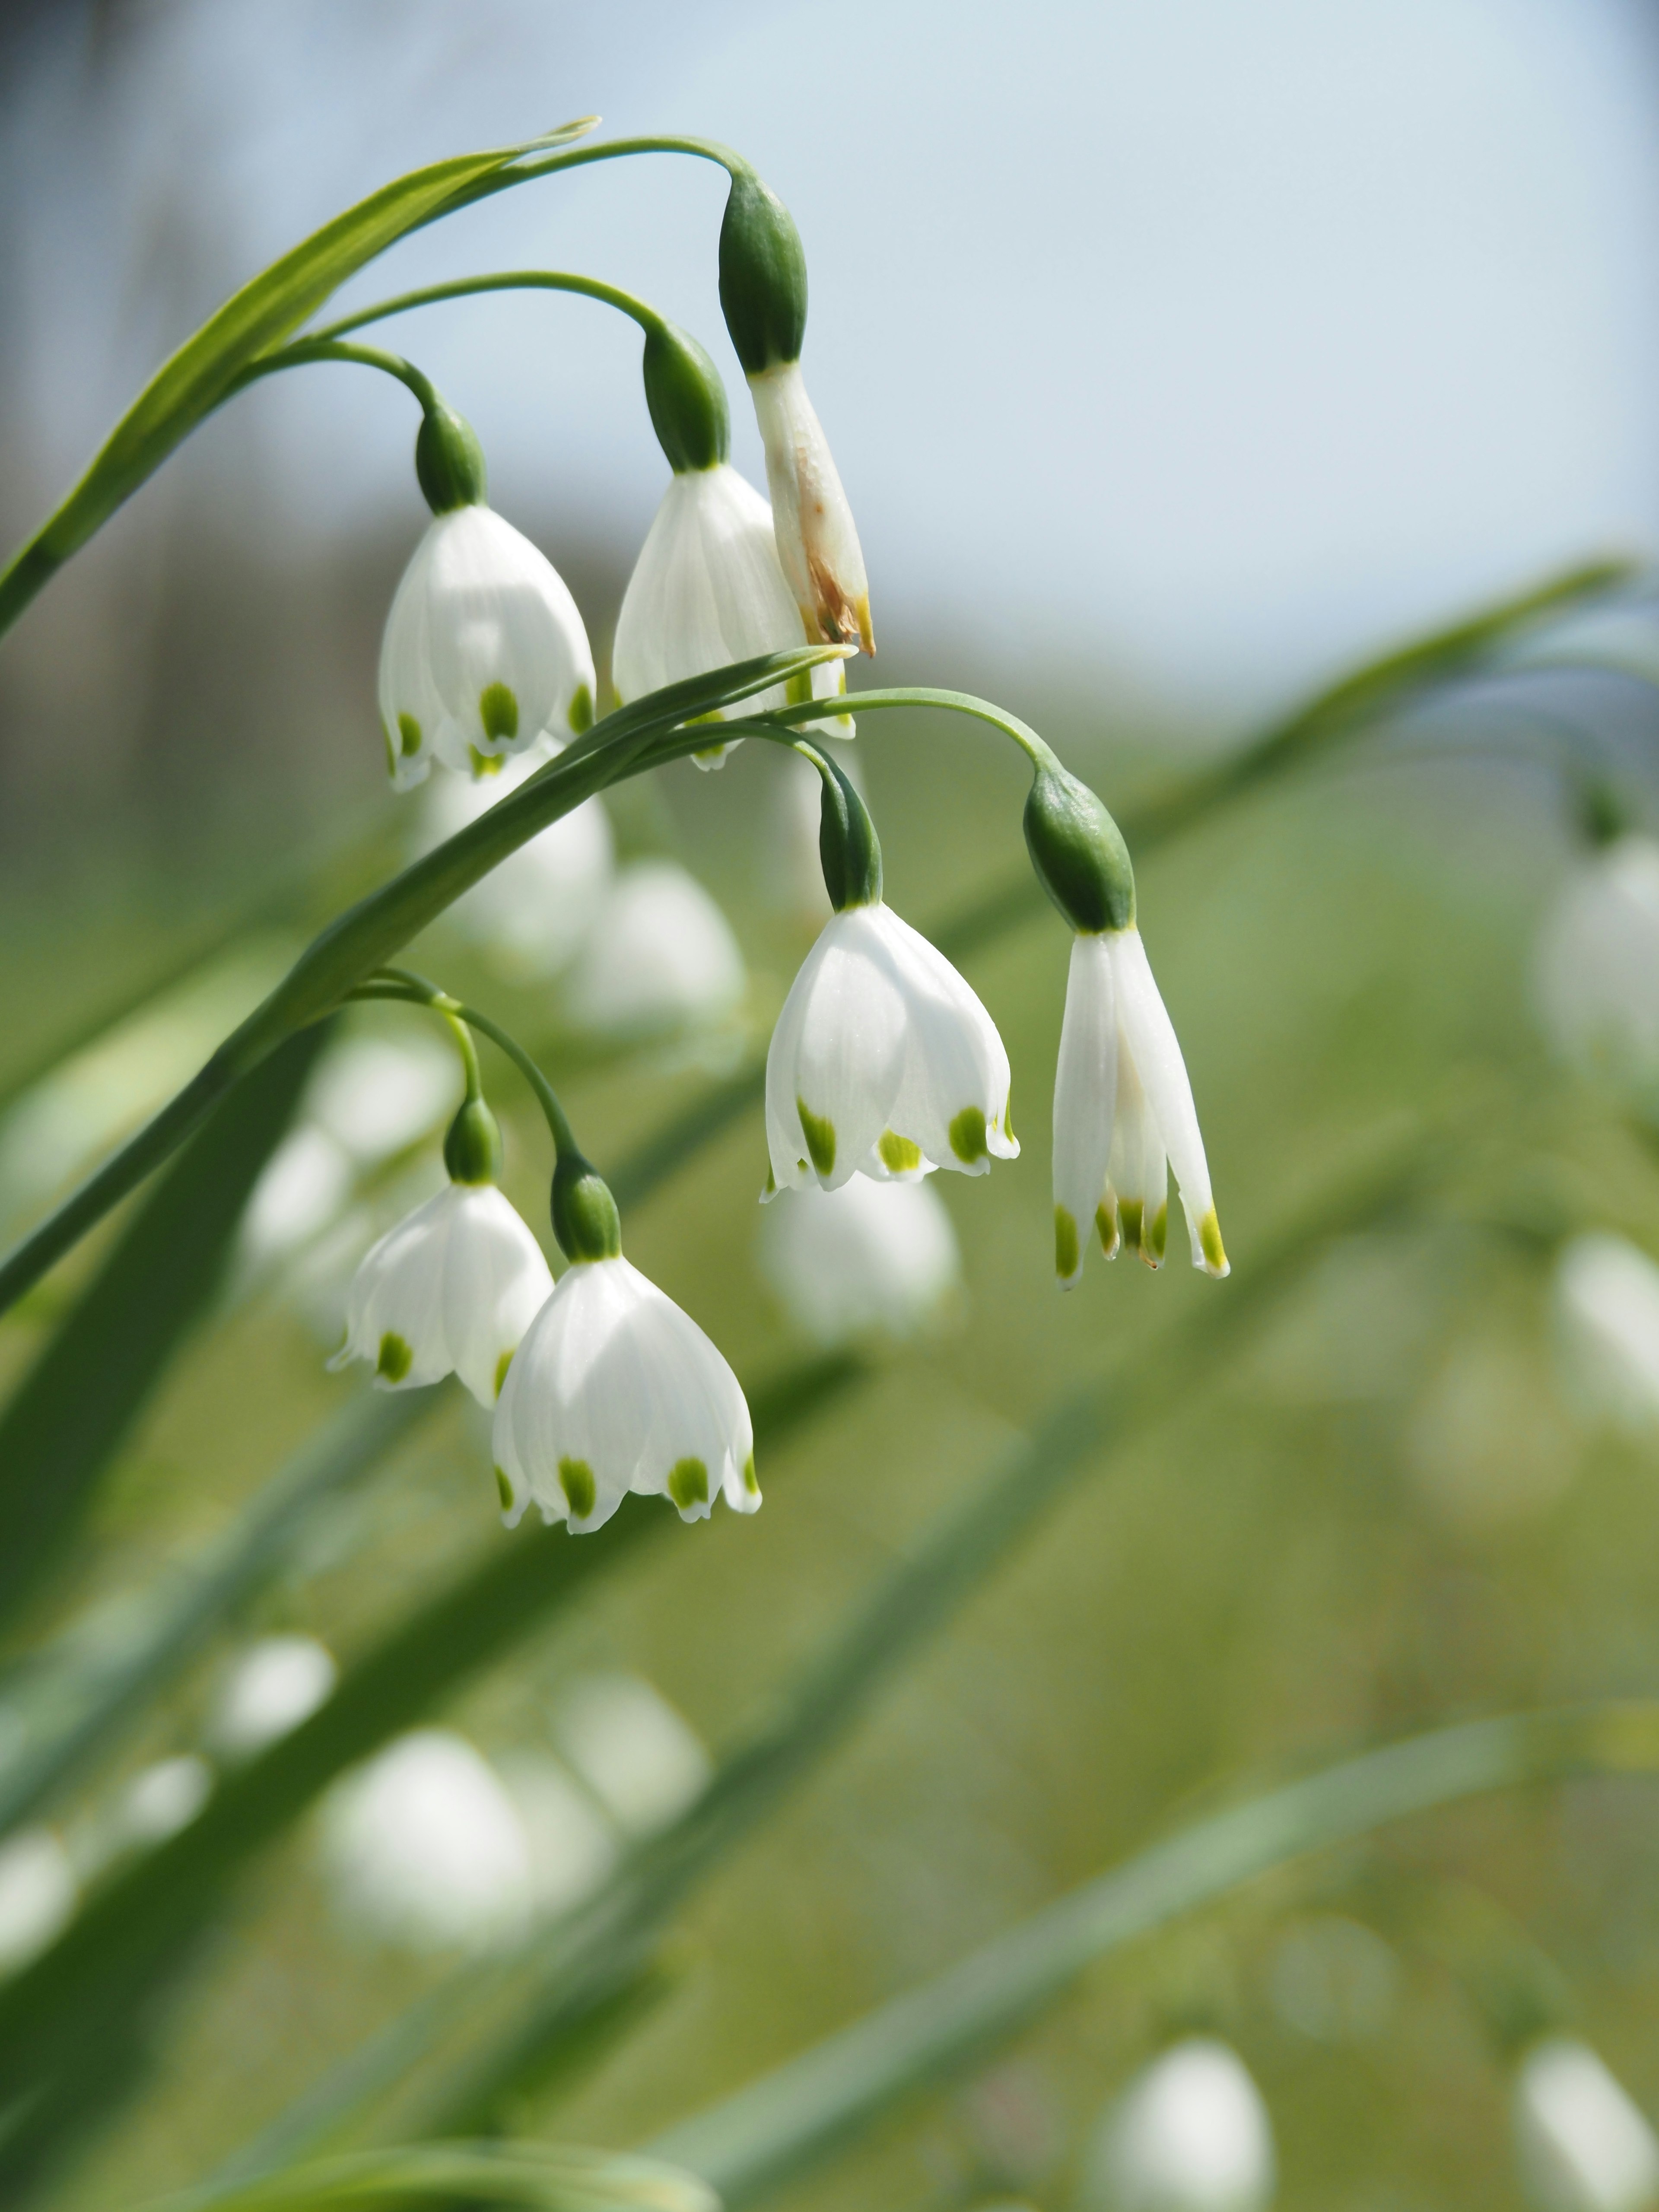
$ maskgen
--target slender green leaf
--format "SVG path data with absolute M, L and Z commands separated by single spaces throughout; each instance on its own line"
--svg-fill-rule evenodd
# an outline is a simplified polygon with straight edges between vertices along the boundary
M 975 2058 L 1024 2026 L 1095 1960 L 1260 1875 L 1391 1823 L 1485 1792 L 1585 1774 L 1659 1774 L 1659 1702 L 1628 1702 L 1526 1714 L 1442 1729 L 1366 1753 L 1200 1822 L 1066 1896 L 931 1982 L 908 1992 L 722 2102 L 654 2139 L 649 2151 L 704 2175 L 731 2211 L 773 2192 L 910 2094 Z
M 120 1443 L 180 1344 L 206 1308 L 218 1285 L 246 1198 L 286 1127 L 321 1040 L 319 1032 L 295 1038 L 216 1114 L 130 1226 L 94 1282 L 0 1415 L 0 1613 L 15 1608 L 62 1547 Z
M 703 2184 L 658 2161 L 565 2145 L 464 2141 L 428 2142 L 353 2154 L 283 2171 L 253 2183 L 199 2190 L 153 2202 L 145 2212 L 312 2212 L 312 2208 L 351 2207 L 426 2198 L 531 2207 L 541 2212 L 719 2212 L 718 2202 Z

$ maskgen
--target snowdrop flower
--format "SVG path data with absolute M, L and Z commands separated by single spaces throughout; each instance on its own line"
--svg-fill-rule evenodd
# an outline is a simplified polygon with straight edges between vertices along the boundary
M 1136 927 L 1133 870 L 1117 826 L 1094 793 L 1050 760 L 1035 776 L 1024 817 L 1028 848 L 1040 880 L 1074 932 L 1054 1098 L 1054 1182 L 1056 1273 L 1063 1288 L 1079 1279 L 1088 1230 L 1092 1224 L 1109 1259 L 1125 1245 L 1157 1267 L 1165 1249 L 1168 1168 L 1173 1166 L 1187 1218 L 1194 1264 L 1218 1278 L 1229 1272 L 1185 1063 Z
M 1544 1030 L 1560 1056 L 1585 1073 L 1644 1094 L 1659 1094 L 1659 842 L 1640 834 L 1626 834 L 1584 859 L 1569 878 L 1540 928 L 1535 956 L 1534 994 Z
M 494 1455 L 504 1519 L 514 1528 L 533 1498 L 547 1522 L 563 1522 L 574 1534 L 589 1532 L 610 1519 L 628 1492 L 669 1497 L 686 1521 L 708 1517 L 716 1492 L 739 1513 L 753 1512 L 762 1502 L 754 1468 L 752 1425 L 742 1390 L 726 1362 L 694 1321 L 622 1256 L 618 1212 L 607 1187 L 574 1147 L 567 1127 L 555 1133 L 559 1152 L 551 1198 L 555 1235 L 572 1262 L 530 1326 L 508 1370 L 494 1419 Z
M 932 1322 L 962 1293 L 960 1253 L 949 1213 L 928 1183 L 880 1182 L 857 1176 L 834 1193 L 807 1186 L 762 1216 L 761 1261 L 764 1275 L 797 1326 L 818 1344 L 831 1348 L 873 1330 L 903 1338 Z
M 46 1948 L 66 1925 L 76 1910 L 78 1891 L 69 1855 L 57 1836 L 44 1826 L 19 1829 L 0 1843 L 0 1976 L 13 1974 Z
M 584 801 L 526 842 L 451 905 L 447 919 L 493 957 L 497 969 L 516 979 L 536 980 L 558 974 L 576 954 L 612 876 L 615 852 L 610 820 L 598 797 Z M 545 744 L 469 781 L 447 776 L 429 785 L 418 850 L 429 850 L 477 818 L 541 767 L 558 749 Z
M 836 910 L 796 976 L 774 1030 L 766 1066 L 766 1121 L 770 1169 L 766 1196 L 816 1180 L 826 1190 L 837 1190 L 858 1172 L 878 1180 L 914 1180 L 940 1166 L 974 1175 L 988 1171 L 992 1158 L 1013 1158 L 1019 1150 L 1008 1122 L 1009 1062 L 998 1032 L 977 996 L 943 956 L 883 902 L 879 848 L 867 813 L 844 773 L 827 758 L 822 763 L 825 882 Z
M 446 1161 L 453 1179 L 446 1188 L 418 1207 L 374 1244 L 359 1266 L 348 1295 L 346 1339 L 329 1365 L 336 1370 L 357 1358 L 371 1363 L 379 1389 L 418 1388 L 431 1384 L 453 1370 L 484 1407 L 494 1407 L 520 1338 L 552 1286 L 550 1271 L 532 1232 L 494 1183 L 500 1158 L 500 1137 L 492 1116 L 476 1094 L 460 1109 L 446 1142 Z
M 592 1800 L 556 1758 L 545 1753 L 520 1752 L 499 1759 L 496 1771 L 525 1830 L 531 1863 L 530 1900 L 537 1912 L 562 1913 L 593 1893 L 611 1874 L 620 1854 L 617 1837 Z
M 639 1838 L 657 1832 L 681 1814 L 702 1794 L 713 1775 L 709 1758 L 697 1735 L 653 1685 L 636 1677 L 619 1674 L 591 1676 L 574 1682 L 562 1698 L 554 1718 L 555 1737 L 565 1759 L 617 1825 L 627 1834 Z
M 1633 1435 L 1650 1434 L 1659 1424 L 1659 1265 L 1622 1237 L 1596 1232 L 1575 1237 L 1561 1250 L 1555 1271 L 1554 1301 L 1559 1341 L 1571 1389 L 1589 1414 L 1602 1416 Z
M 779 563 L 769 507 L 724 459 L 709 467 L 675 474 L 660 504 L 630 580 L 618 620 L 613 656 L 614 682 L 624 704 L 675 681 L 803 643 L 801 617 Z M 843 663 L 821 663 L 787 685 L 775 686 L 721 710 L 721 720 L 781 707 L 796 698 L 836 698 L 846 691 Z M 701 767 L 718 767 L 732 747 L 720 744 L 694 756 Z M 830 725 L 841 735 L 853 735 L 851 718 Z
M 779 561 L 810 636 L 874 649 L 865 565 L 851 512 L 825 437 L 805 389 L 799 363 L 806 314 L 806 270 L 799 237 L 787 209 L 752 172 L 740 169 L 732 177 L 720 241 L 720 297 L 730 335 L 750 386 L 764 447 Z
M 141 1771 L 126 1787 L 116 1808 L 111 1826 L 117 1847 L 151 1847 L 164 1842 L 194 1820 L 202 1810 L 213 1789 L 213 1771 L 206 1760 L 195 1753 L 185 1753 L 155 1762 Z
M 622 871 L 597 910 L 568 990 L 566 1008 L 578 1027 L 594 1036 L 623 1039 L 668 1029 L 717 1024 L 736 1012 L 746 989 L 746 973 L 736 939 L 716 902 L 687 871 L 670 860 L 640 861 Z
M 328 1698 L 338 1677 L 336 1663 L 325 1647 L 310 1637 L 293 1633 L 261 1638 L 240 1656 L 222 1684 L 208 1729 L 209 1741 L 222 1757 L 235 1761 L 250 1758 L 298 1726 Z
M 1645 2118 L 1598 2057 L 1581 2042 L 1553 2037 L 1532 2047 L 1517 2070 L 1513 2091 L 1512 2119 L 1517 2157 L 1527 2192 L 1541 2212 L 1642 2212 L 1659 2201 L 1659 2140 Z
M 392 782 L 401 791 L 424 781 L 435 757 L 464 774 L 476 773 L 491 758 L 526 750 L 544 736 L 578 734 L 592 723 L 594 692 L 593 659 L 582 622 L 568 589 L 539 550 L 484 503 L 483 463 L 470 429 L 447 409 L 427 410 L 416 449 L 416 470 L 434 515 L 397 590 L 384 632 L 379 676 L 380 707 Z
M 1176 2045 L 1147 2067 L 1127 2088 L 1097 2133 L 1087 2159 L 1084 2196 L 1091 2212 L 1260 2212 L 1272 2201 L 1276 2184 L 1276 2160 L 1270 2122 L 1260 2091 L 1235 2051 L 1218 2039 L 1195 2036 Z
M 535 1881 L 526 1826 L 506 1788 L 481 1754 L 462 1737 L 447 1730 L 428 1729 L 406 1734 L 334 1786 L 322 1807 L 321 1850 L 336 1908 L 343 1924 L 419 1950 L 484 1946 L 516 1934 L 526 1919 Z

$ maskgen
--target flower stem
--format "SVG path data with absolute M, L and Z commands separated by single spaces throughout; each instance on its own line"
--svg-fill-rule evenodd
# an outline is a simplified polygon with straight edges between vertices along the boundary
M 532 270 L 511 270 L 461 279 L 405 293 L 363 309 L 323 327 L 264 360 L 259 368 L 283 365 L 283 357 L 312 344 L 337 340 L 351 331 L 422 306 L 464 297 L 516 289 L 538 289 L 568 293 L 594 299 L 626 314 L 648 332 L 662 332 L 669 327 L 665 318 L 639 298 L 600 280 L 568 272 Z
M 425 978 L 402 968 L 386 967 L 351 996 L 355 998 L 393 998 L 428 1007 L 447 1018 L 463 1041 L 463 1054 L 468 1064 L 469 1097 L 477 1095 L 478 1064 L 467 1030 L 488 1036 L 518 1067 L 536 1097 L 548 1124 L 557 1158 L 582 1157 L 561 1102 L 537 1062 L 508 1031 L 486 1014 L 456 1000 Z M 391 990 L 378 988 L 384 981 L 398 987 Z
M 325 362 L 341 362 L 376 368 L 404 383 L 428 413 L 441 404 L 439 394 L 424 374 L 400 356 L 376 348 L 348 344 L 326 335 L 296 341 L 251 363 L 226 388 L 219 404 L 266 375 L 285 368 Z

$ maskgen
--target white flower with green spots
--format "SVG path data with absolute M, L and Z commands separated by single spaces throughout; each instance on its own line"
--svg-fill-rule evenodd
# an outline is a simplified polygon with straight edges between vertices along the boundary
M 799 362 L 776 362 L 748 378 L 764 447 L 778 558 L 811 637 L 860 645 L 866 653 L 874 652 L 866 568 L 855 526 L 828 442 L 805 388 Z
M 1177 1039 L 1152 973 L 1139 932 L 1133 928 L 1078 933 L 1073 939 L 1054 1097 L 1054 1181 L 1057 1275 L 1063 1288 L 1073 1285 L 1081 1273 L 1085 1244 L 1092 1225 L 1109 1259 L 1121 1249 L 1134 1249 L 1154 1268 L 1161 1264 L 1165 1247 L 1168 1169 L 1172 1164 L 1188 1220 L 1194 1264 L 1217 1278 L 1229 1273 L 1189 1082 Z
M 614 683 L 624 704 L 678 680 L 817 639 L 816 628 L 807 631 L 779 562 L 770 507 L 736 470 L 723 461 L 709 468 L 675 473 L 654 518 L 627 589 L 617 625 L 613 657 Z M 845 671 L 839 661 L 819 665 L 787 686 L 779 685 L 722 711 L 721 719 L 762 711 L 813 697 L 836 698 L 845 692 Z M 718 744 L 693 757 L 705 769 L 720 766 L 732 745 Z M 842 737 L 854 734 L 851 718 L 839 716 L 826 726 Z
M 526 1334 L 507 1375 L 494 1419 L 494 1454 L 505 1522 L 514 1527 L 533 1498 L 547 1522 L 563 1522 L 576 1534 L 603 1526 L 629 1492 L 668 1497 L 687 1522 L 708 1517 L 717 1493 L 737 1512 L 753 1512 L 762 1502 L 754 1472 L 752 1425 L 742 1389 L 726 1361 L 695 1322 L 619 1254 L 570 1265 Z
M 485 1408 L 495 1407 L 508 1364 L 552 1286 L 550 1270 L 530 1229 L 494 1184 L 454 1183 L 414 1211 L 374 1246 L 360 1265 L 348 1296 L 346 1340 L 329 1364 L 337 1369 L 356 1358 L 373 1364 L 376 1387 L 394 1389 L 430 1385 L 453 1370 Z
M 1009 1125 L 1010 1062 L 996 1028 L 975 994 L 943 955 L 880 901 L 848 907 L 831 916 L 796 976 L 773 1034 L 767 1064 L 766 1115 L 770 1174 L 767 1194 L 816 1180 L 825 1190 L 837 1189 L 857 1172 L 881 1180 L 912 1180 L 940 1167 L 970 1174 L 986 1173 L 993 1158 L 1012 1158 L 1020 1150 Z
M 586 730 L 593 720 L 594 675 L 591 650 L 580 613 L 564 582 L 538 549 L 489 507 L 474 502 L 434 516 L 397 589 L 384 633 L 379 676 L 380 706 L 392 783 L 399 791 L 424 781 L 434 757 L 459 772 L 475 774 L 486 761 L 525 750 L 545 736 L 565 737 Z

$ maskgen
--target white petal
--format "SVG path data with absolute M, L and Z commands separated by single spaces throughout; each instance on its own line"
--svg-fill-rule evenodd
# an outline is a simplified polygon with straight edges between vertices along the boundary
M 765 451 L 779 560 L 811 634 L 848 643 L 861 641 L 866 652 L 872 649 L 866 576 L 857 532 L 830 447 L 810 400 L 798 362 L 775 366 L 749 379 Z
M 961 1297 L 961 1258 L 948 1211 L 932 1187 L 873 1180 L 867 1167 L 833 1194 L 808 1187 L 786 1197 L 763 1217 L 760 1243 L 762 1270 L 798 1328 L 828 1349 L 872 1330 L 902 1337 L 928 1326 Z
M 436 518 L 416 550 L 395 592 L 383 635 L 379 668 L 378 698 L 392 780 L 397 790 L 405 790 L 425 780 L 434 758 L 439 726 L 446 714 L 431 673 L 428 624 L 428 576 Z
M 623 870 L 594 914 L 568 988 L 568 1011 L 578 1025 L 596 1035 L 618 1037 L 724 1020 L 736 1012 L 746 988 L 746 973 L 735 936 L 716 902 L 687 871 L 671 861 L 643 861 Z
M 1053 1177 L 1058 1276 L 1066 1287 L 1079 1279 L 1085 1249 L 1104 1194 L 1118 1079 L 1117 1018 L 1109 952 L 1102 936 L 1079 934 L 1073 939 L 1056 1070 L 1053 1115 Z
M 1084 2203 L 1139 2212 L 1264 2212 L 1276 2189 L 1276 2160 L 1269 2117 L 1260 2091 L 1237 2054 L 1214 2038 L 1193 2036 L 1172 2046 L 1140 2072 L 1112 2110 L 1086 2158 Z
M 1122 1035 L 1149 1102 L 1176 1176 L 1188 1218 L 1194 1262 L 1218 1277 L 1229 1272 L 1214 1208 L 1209 1175 L 1191 1090 L 1177 1040 L 1152 975 L 1137 929 L 1109 933 Z
M 451 1222 L 459 1191 L 453 1184 L 398 1224 L 372 1248 L 358 1268 L 348 1296 L 346 1342 L 330 1364 L 337 1367 L 354 1358 L 366 1359 L 374 1366 L 377 1388 L 417 1388 L 434 1382 L 450 1371 L 452 1364 L 443 1331 L 442 1287 Z
M 1513 2111 L 1516 2144 L 1527 2191 L 1541 2212 L 1646 2212 L 1659 2198 L 1659 2141 L 1646 2118 L 1596 2054 L 1577 2040 L 1551 2037 L 1530 2049 L 1516 2073 Z
M 533 1317 L 550 1294 L 554 1283 L 545 1259 L 531 1230 L 497 1188 L 485 1185 L 461 1188 L 452 1217 L 449 1249 L 443 1281 L 443 1324 L 446 1344 L 455 1373 L 485 1408 L 494 1407 L 507 1366 Z
M 1008 1126 L 1009 1062 L 996 1027 L 971 988 L 938 950 L 884 904 L 869 909 L 905 1006 L 906 1040 L 903 1071 L 890 1117 L 892 1128 L 935 1164 L 972 1175 L 988 1172 L 992 1158 L 1015 1158 L 1020 1149 Z
M 831 917 L 795 978 L 773 1035 L 767 1059 L 767 1124 L 773 1176 L 779 1188 L 805 1181 L 805 1160 L 826 1189 L 840 1188 L 888 1132 L 905 1064 L 908 1012 L 878 908 L 853 908 Z

